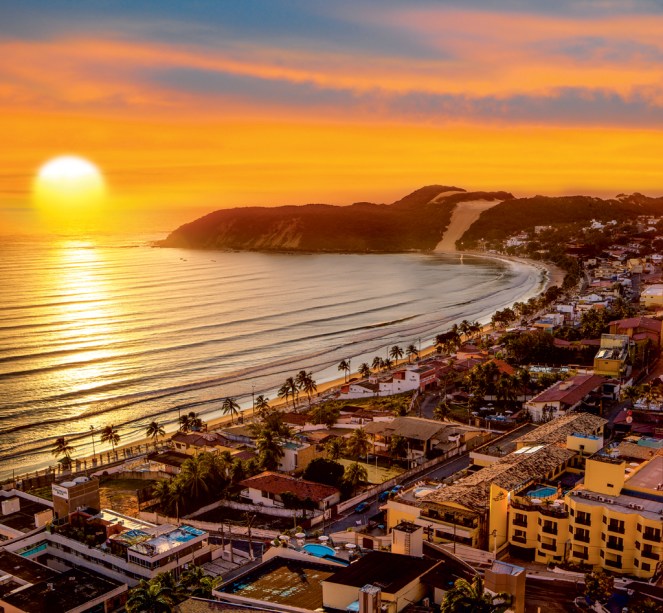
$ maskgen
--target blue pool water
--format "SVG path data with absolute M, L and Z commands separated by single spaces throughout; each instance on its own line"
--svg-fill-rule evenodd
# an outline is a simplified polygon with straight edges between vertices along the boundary
M 318 544 L 305 544 L 302 549 L 317 557 L 335 556 L 335 550 L 327 546 Z
M 534 498 L 544 498 L 552 496 L 557 493 L 557 489 L 553 487 L 542 487 L 538 489 L 528 492 L 527 496 Z

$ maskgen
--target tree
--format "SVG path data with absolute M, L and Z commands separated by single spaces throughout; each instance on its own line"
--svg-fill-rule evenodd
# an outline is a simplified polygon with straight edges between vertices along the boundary
M 356 458 L 366 456 L 372 446 L 367 435 L 363 428 L 356 428 L 352 433 L 346 442 L 346 452 L 351 456 Z
M 408 455 L 408 442 L 406 438 L 400 435 L 396 434 L 391 437 L 389 448 L 389 453 L 392 460 L 394 459 L 398 460 L 403 458 Z
M 170 486 L 170 482 L 166 480 L 160 480 L 152 487 L 152 496 L 159 500 L 159 504 L 165 513 L 169 512 L 172 506 L 172 492 Z
M 367 481 L 367 469 L 356 461 L 346 467 L 343 478 L 344 483 L 350 488 L 353 493 L 355 493 L 361 483 Z
M 406 349 L 406 353 L 408 357 L 408 362 L 411 362 L 412 358 L 418 359 L 419 355 L 419 352 L 417 348 L 414 344 L 410 344 Z
M 494 595 L 484 590 L 483 579 L 477 574 L 471 583 L 461 578 L 456 580 L 453 588 L 447 591 L 441 604 L 441 613 L 503 613 L 508 609 L 511 602 L 511 596 L 506 593 L 499 593 Z
M 194 412 L 192 411 L 187 414 L 179 417 L 179 425 L 180 423 L 179 431 L 185 433 L 192 431 L 198 431 L 202 429 L 203 425 L 202 419 Z
M 152 438 L 154 443 L 155 451 L 157 450 L 158 436 L 165 436 L 165 429 L 156 421 L 151 421 L 146 430 L 146 434 L 148 438 Z
M 597 571 L 593 571 L 585 574 L 585 596 L 595 602 L 606 602 L 612 596 L 614 589 L 614 578 L 601 569 Z
M 72 461 L 71 455 L 75 448 L 68 443 L 64 437 L 58 437 L 53 446 L 52 453 L 55 457 L 64 456 L 59 461 L 63 467 L 66 469 L 70 468 Z
M 170 613 L 173 609 L 176 603 L 172 595 L 172 590 L 158 581 L 151 581 L 141 580 L 138 586 L 132 589 L 126 604 L 127 611 L 130 613 Z
M 345 444 L 342 438 L 338 437 L 334 437 L 329 439 L 325 445 L 325 450 L 330 460 L 337 460 L 342 456 L 345 449 Z
M 181 471 L 178 477 L 184 487 L 189 493 L 192 499 L 198 499 L 201 493 L 206 493 L 208 490 L 207 478 L 209 474 L 209 465 L 204 453 L 199 455 L 191 457 L 184 462 L 181 467 Z
M 269 412 L 270 408 L 269 402 L 269 398 L 261 394 L 255 398 L 255 408 L 258 413 L 259 417 L 263 417 Z
M 389 355 L 392 359 L 396 361 L 400 360 L 403 356 L 403 350 L 400 346 L 396 345 L 395 345 L 391 347 L 389 351 Z
M 448 402 L 444 401 L 439 403 L 437 407 L 434 408 L 433 414 L 434 418 L 444 422 L 450 411 L 450 407 Z
M 119 442 L 121 437 L 120 436 L 117 429 L 111 424 L 103 428 L 101 432 L 101 442 L 108 442 L 111 444 L 115 457 L 117 458 L 115 451 L 115 447 Z
M 292 397 L 293 403 L 293 410 L 296 410 L 296 403 L 299 389 L 295 380 L 293 377 L 288 377 L 282 386 L 278 389 L 278 396 L 284 398 L 286 405 L 289 397 Z
M 358 371 L 361 377 L 366 378 L 370 377 L 371 373 L 371 368 L 368 363 L 364 362 L 360 366 Z
M 226 397 L 222 404 L 222 410 L 224 415 L 231 414 L 231 426 L 234 422 L 234 416 L 239 415 L 240 411 L 240 406 L 233 397 Z
M 317 390 L 317 385 L 315 381 L 312 376 L 312 372 L 308 371 L 302 370 L 297 374 L 296 381 L 299 389 L 305 392 L 307 396 L 308 400 L 309 407 L 310 409 L 312 396 Z
M 276 470 L 281 459 L 284 455 L 280 437 L 272 430 L 263 428 L 262 432 L 256 443 L 260 464 L 263 470 Z
M 313 424 L 323 424 L 330 430 L 335 424 L 340 414 L 340 409 L 329 405 L 322 404 L 315 407 L 309 414 Z
M 303 474 L 303 478 L 307 480 L 332 486 L 339 487 L 344 475 L 344 469 L 343 465 L 335 461 L 322 458 L 316 458 L 309 463 Z
M 642 395 L 640 387 L 631 385 L 627 387 L 623 387 L 621 391 L 621 401 L 630 401 L 632 408 L 634 404 Z
M 347 381 L 348 375 L 350 372 L 351 367 L 350 366 L 350 361 L 348 360 L 342 360 L 338 365 L 338 370 L 344 372 L 344 379 L 346 383 Z
M 378 371 L 382 369 L 384 361 L 380 356 L 376 356 L 373 358 L 372 365 L 372 369 L 376 371 Z
M 391 369 L 393 365 L 393 363 L 391 359 L 388 358 L 382 361 L 382 367 L 383 367 L 385 371 L 387 371 Z
M 175 478 L 170 482 L 170 493 L 172 504 L 175 508 L 177 521 L 179 522 L 180 513 L 180 509 L 185 508 L 188 499 L 188 495 L 182 479 Z

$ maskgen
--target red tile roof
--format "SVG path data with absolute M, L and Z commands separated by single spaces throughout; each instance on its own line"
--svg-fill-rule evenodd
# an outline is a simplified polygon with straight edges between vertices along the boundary
M 288 476 L 277 472 L 270 471 L 266 471 L 239 483 L 244 487 L 255 489 L 277 495 L 283 494 L 285 492 L 291 492 L 302 500 L 309 498 L 315 502 L 318 503 L 326 499 L 339 493 L 338 488 Z
M 609 325 L 611 326 L 616 325 L 618 330 L 635 329 L 641 328 L 642 329 L 655 331 L 660 334 L 663 322 L 655 319 L 644 317 L 635 317 L 626 319 L 611 321 Z
M 579 402 L 588 394 L 595 389 L 605 381 L 605 377 L 597 375 L 578 375 L 570 379 L 559 382 L 542 392 L 531 400 L 534 402 L 559 402 L 568 406 L 572 406 Z

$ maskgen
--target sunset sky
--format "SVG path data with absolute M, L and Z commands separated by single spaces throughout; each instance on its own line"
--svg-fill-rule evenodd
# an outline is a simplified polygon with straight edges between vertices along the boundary
M 35 172 L 50 158 L 71 153 L 93 161 L 102 170 L 110 193 L 99 226 L 166 231 L 213 209 L 258 204 L 349 203 L 359 200 L 390 202 L 425 184 L 437 183 L 477 190 L 505 189 L 517 195 L 583 193 L 609 196 L 632 191 L 663 195 L 663 7 L 655 1 L 570 0 L 429 2 L 197 1 L 40 2 L 25 0 L 0 4 L 0 234 L 39 230 L 32 189 Z

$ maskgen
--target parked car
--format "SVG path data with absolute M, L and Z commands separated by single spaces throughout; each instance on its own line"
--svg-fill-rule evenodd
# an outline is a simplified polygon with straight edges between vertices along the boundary
M 386 491 L 381 492 L 378 497 L 378 502 L 384 502 L 388 499 L 391 492 L 390 490 L 386 490 Z
M 397 485 L 392 488 L 391 493 L 395 495 L 399 493 L 404 487 L 403 485 Z
M 370 505 L 368 502 L 361 502 L 355 507 L 354 512 L 357 513 L 361 513 L 365 512 L 369 509 Z

